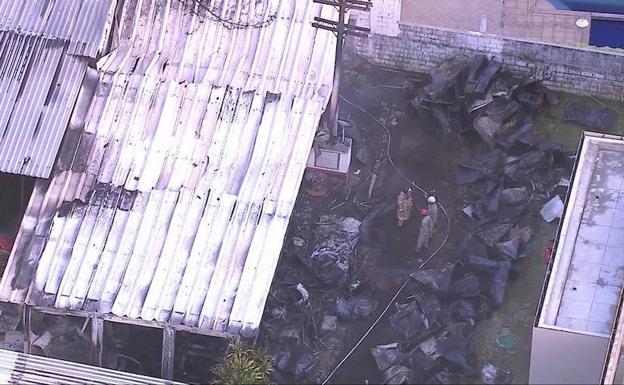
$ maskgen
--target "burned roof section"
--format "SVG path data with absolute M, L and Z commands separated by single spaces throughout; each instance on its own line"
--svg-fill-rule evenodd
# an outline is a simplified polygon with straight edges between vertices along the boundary
M 73 134 L 78 140 L 67 140 L 62 151 L 73 154 L 62 157 L 51 181 L 37 184 L 1 286 L 2 299 L 50 308 L 152 322 L 155 326 L 170 324 L 205 333 L 254 333 L 258 326 L 316 128 L 330 92 L 333 64 L 326 59 L 334 44 L 330 33 L 311 28 L 313 16 L 332 16 L 333 9 L 315 4 L 282 0 L 223 4 L 223 14 L 241 15 L 242 21 L 260 26 L 236 29 L 189 7 L 189 2 L 157 0 L 140 2 L 125 1 L 118 32 L 120 46 L 98 61 L 98 82 L 83 128 Z

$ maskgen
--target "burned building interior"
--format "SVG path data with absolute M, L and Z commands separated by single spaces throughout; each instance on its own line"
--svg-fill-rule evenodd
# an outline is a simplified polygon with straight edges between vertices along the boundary
M 1 349 L 162 379 L 170 382 L 207 383 L 216 381 L 214 368 L 227 354 L 230 341 L 241 339 L 270 356 L 274 383 L 478 383 L 497 384 L 528 383 L 533 331 L 560 242 L 560 221 L 571 208 L 568 197 L 578 165 L 579 143 L 592 134 L 621 141 L 624 133 L 624 103 L 583 93 L 573 94 L 549 86 L 541 76 L 510 72 L 501 59 L 490 55 L 451 55 L 428 71 L 415 72 L 373 64 L 356 54 L 351 36 L 364 37 L 371 30 L 343 20 L 348 4 L 355 10 L 370 12 L 370 1 L 262 0 L 255 1 L 151 0 L 18 0 L 0 3 L 0 341 Z M 584 323 L 586 332 L 610 335 L 612 324 Z M 624 183 L 618 185 L 613 210 L 624 210 Z M 615 273 L 613 286 L 621 288 L 624 274 Z M 126 377 L 125 381 L 150 381 L 145 377 Z

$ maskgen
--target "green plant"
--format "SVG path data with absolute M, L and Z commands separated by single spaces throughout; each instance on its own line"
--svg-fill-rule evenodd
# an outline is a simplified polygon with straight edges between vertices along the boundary
M 248 345 L 238 340 L 229 344 L 227 353 L 223 360 L 215 366 L 212 370 L 216 377 L 216 383 L 225 385 L 244 384 L 271 384 L 270 375 L 273 369 L 273 364 L 270 356 L 264 348 L 256 348 Z

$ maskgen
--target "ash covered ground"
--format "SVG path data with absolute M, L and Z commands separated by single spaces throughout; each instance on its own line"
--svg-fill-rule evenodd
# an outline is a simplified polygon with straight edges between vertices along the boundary
M 478 57 L 450 59 L 430 75 L 406 73 L 383 69 L 360 62 L 348 69 L 341 88 L 341 134 L 353 139 L 353 158 L 347 178 L 307 172 L 296 204 L 257 343 L 269 348 L 276 364 L 275 379 L 281 383 L 299 382 L 320 383 L 330 376 L 328 383 L 527 383 L 528 377 L 531 330 L 547 266 L 545 252 L 554 238 L 575 159 L 575 152 L 582 130 L 621 133 L 624 128 L 620 104 L 553 92 L 532 78 L 516 78 L 500 70 L 499 64 Z M 421 218 L 418 212 L 432 193 L 449 217 L 440 212 L 429 249 L 416 252 Z M 412 188 L 414 208 L 408 223 L 397 226 L 396 203 L 400 190 Z M 388 310 L 348 359 L 340 363 L 388 306 Z

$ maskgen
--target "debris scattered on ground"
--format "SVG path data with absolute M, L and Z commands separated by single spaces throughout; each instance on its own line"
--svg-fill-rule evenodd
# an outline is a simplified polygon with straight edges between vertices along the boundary
M 19 310 L 15 305 L 6 303 L 0 303 L 0 333 L 9 332 L 15 331 L 19 323 L 20 323 L 21 317 Z
M 362 298 L 356 298 L 347 300 L 339 296 L 336 300 L 336 312 L 341 318 L 355 320 L 368 318 L 376 309 L 378 305 L 378 302 L 370 299 Z
M 511 384 L 513 381 L 513 374 L 505 370 L 499 368 L 488 362 L 483 367 L 481 374 L 481 380 L 483 384 Z
M 549 223 L 555 219 L 560 218 L 563 213 L 564 204 L 560 197 L 557 194 L 556 196 L 544 204 L 544 205 L 540 212 L 541 215 L 544 220 Z
M 307 258 L 303 258 L 302 262 L 314 272 L 318 278 L 325 282 L 343 282 L 348 276 L 350 260 L 358 240 L 360 221 L 353 218 L 343 218 L 329 215 L 321 218 L 321 225 L 318 226 L 315 238 L 317 245 L 311 255 Z
M 381 345 L 377 346 L 371 349 L 371 352 L 380 371 L 384 371 L 399 362 L 401 354 L 398 349 L 398 343 L 391 343 L 393 344 Z
M 297 302 L 298 305 L 304 305 L 308 303 L 309 297 L 309 293 L 305 287 L 300 283 L 298 283 L 295 287 L 296 290 L 300 293 L 301 297 Z
M 321 326 L 321 331 L 324 332 L 332 332 L 336 330 L 337 326 L 337 316 L 327 315 L 323 317 L 323 320 Z
M 325 179 L 323 194 L 305 195 L 306 205 L 294 211 L 286 251 L 290 263 L 280 264 L 266 308 L 263 339 L 274 353 L 277 374 L 287 381 L 322 382 L 358 338 L 379 313 L 385 300 L 408 278 L 405 288 L 377 327 L 381 331 L 366 349 L 377 368 L 375 381 L 389 383 L 471 383 L 477 381 L 505 384 L 511 374 L 492 366 L 481 367 L 471 352 L 472 337 L 479 322 L 503 304 L 510 280 L 516 279 L 516 261 L 526 256 L 535 223 L 541 222 L 537 212 L 550 198 L 564 196 L 568 187 L 572 160 L 557 142 L 540 142 L 533 135 L 534 122 L 538 114 L 558 102 L 557 97 L 537 80 L 517 79 L 502 71 L 500 62 L 479 56 L 472 59 L 452 58 L 434 72 L 430 83 L 400 94 L 405 107 L 384 99 L 372 113 L 390 130 L 401 130 L 400 121 L 410 117 L 410 108 L 425 130 L 440 129 L 423 134 L 482 143 L 469 148 L 456 170 L 457 200 L 452 207 L 467 214 L 452 239 L 457 248 L 444 251 L 443 265 L 417 269 L 428 253 L 409 253 L 409 261 L 393 260 L 397 250 L 414 249 L 421 218 L 415 214 L 398 229 L 396 215 L 396 196 L 414 175 L 414 170 L 403 170 L 405 176 L 384 175 L 384 165 L 388 166 L 387 149 L 397 145 L 401 152 L 403 143 L 388 143 L 385 135 L 373 148 L 368 134 L 376 130 L 359 130 L 353 125 L 341 125 L 358 146 L 357 164 L 346 180 L 333 185 Z M 427 195 L 420 197 L 416 193 L 413 208 L 427 207 Z M 386 189 L 389 180 L 395 177 L 404 185 Z M 312 188 L 319 178 L 305 178 Z M 453 190 L 452 182 L 443 191 Z M 385 263 L 401 266 L 385 267 Z M 436 230 L 439 239 L 441 224 Z

